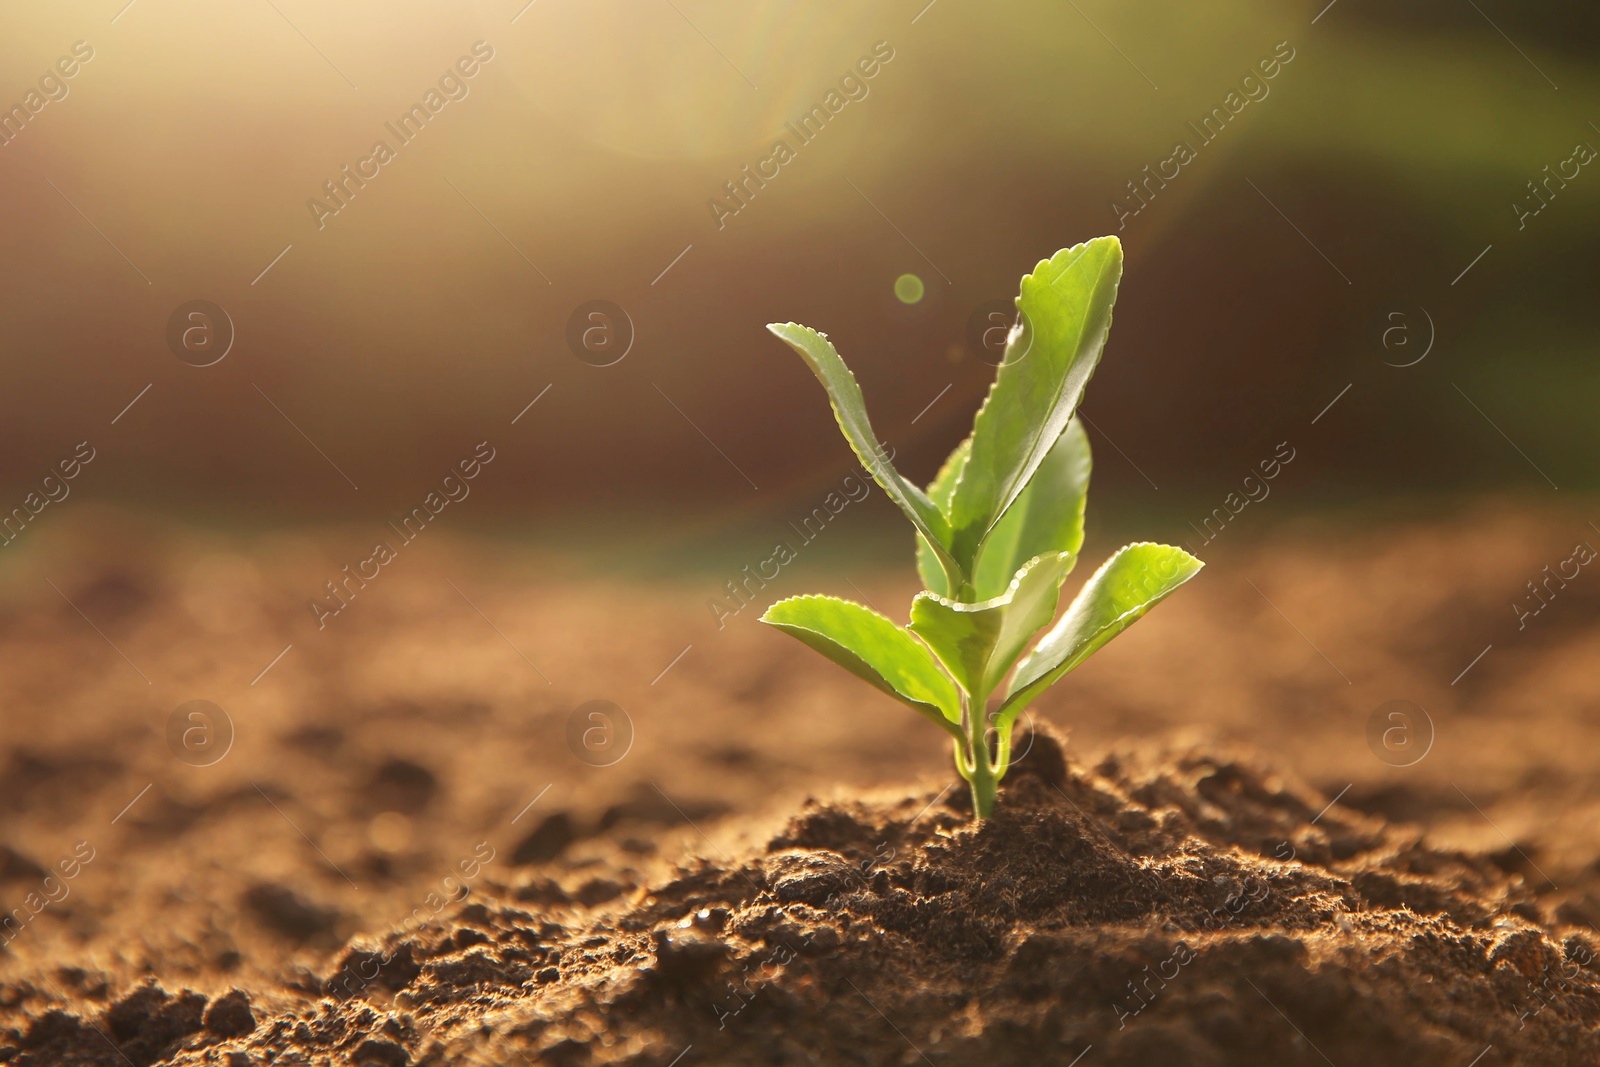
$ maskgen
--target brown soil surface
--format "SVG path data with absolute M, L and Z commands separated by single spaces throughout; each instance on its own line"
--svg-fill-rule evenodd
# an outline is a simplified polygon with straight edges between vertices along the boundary
M 233 538 L 174 532 L 87 507 L 1 575 L 0 663 L 0 903 L 13 918 L 0 950 L 0 1064 L 1071 1063 L 1586 1064 L 1600 1061 L 1600 796 L 1593 775 L 1598 584 L 1585 570 L 1520 630 L 1510 604 L 1586 535 L 1585 513 L 1494 509 L 1370 530 L 1285 526 L 1262 539 L 1208 546 L 1206 574 L 1040 702 L 1036 717 L 1072 734 L 1039 733 L 992 822 L 970 825 L 941 740 L 910 714 L 742 614 L 719 631 L 704 608 L 725 575 L 639 589 L 587 572 L 581 562 L 440 537 L 414 549 L 319 632 L 304 605 L 362 544 L 360 530 Z M 173 708 L 198 698 L 222 705 L 236 732 L 225 755 L 205 767 L 168 737 Z M 767 594 L 825 590 L 893 606 L 910 598 L 908 575 L 839 572 L 831 562 Z M 1427 708 L 1430 743 L 1420 759 L 1368 743 L 1373 713 L 1396 698 Z M 632 723 L 626 754 L 585 749 L 573 709 L 596 697 L 616 701 Z

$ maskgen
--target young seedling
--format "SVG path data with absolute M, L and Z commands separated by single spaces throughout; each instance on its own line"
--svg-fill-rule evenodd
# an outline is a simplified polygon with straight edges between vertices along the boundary
M 778 601 L 761 617 L 925 716 L 952 735 L 957 770 L 970 784 L 976 818 L 992 815 L 998 784 L 1010 767 L 1012 730 L 1021 712 L 1039 695 L 1198 572 L 1204 564 L 1176 547 L 1140 542 L 1121 548 L 1089 579 L 1062 617 L 1024 656 L 1028 643 L 1055 619 L 1063 581 L 1075 565 L 1083 537 L 1085 502 L 1091 463 L 1088 438 L 1074 413 L 1104 348 L 1122 268 L 1122 249 L 1116 237 L 1103 237 L 1060 251 L 1021 279 L 1018 320 L 1008 335 L 1004 358 L 970 435 L 954 450 L 925 492 L 900 474 L 876 441 L 857 380 L 824 334 L 792 323 L 769 325 L 770 330 L 796 350 L 823 384 L 842 432 L 861 463 L 916 529 L 917 565 L 926 590 L 915 596 L 906 627 L 860 604 L 817 594 Z

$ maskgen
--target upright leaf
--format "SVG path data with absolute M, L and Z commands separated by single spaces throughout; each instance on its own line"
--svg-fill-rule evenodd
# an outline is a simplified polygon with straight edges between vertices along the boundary
M 948 517 L 952 528 L 950 550 L 957 563 L 969 573 L 985 536 L 1026 487 L 1066 427 L 1099 360 L 1110 326 L 1112 309 L 1122 271 L 1122 249 L 1116 237 L 1103 237 L 1060 251 L 1022 279 L 1018 303 L 1022 328 L 1013 334 L 994 383 L 975 420 L 970 456 L 956 488 Z
M 924 591 L 913 600 L 909 629 L 927 644 L 968 694 L 992 694 L 1033 635 L 1050 622 L 1058 605 L 1060 585 L 1076 559 L 1071 553 L 1059 553 L 1036 558 L 1019 570 L 1003 595 L 981 603 L 962 603 Z
M 1119 550 L 1091 577 L 1062 618 L 1018 666 L 997 718 L 1001 726 L 1010 722 L 1043 691 L 1090 656 L 1200 571 L 1204 563 L 1178 548 L 1150 543 L 1136 543 Z
M 827 391 L 838 425 L 863 466 L 903 512 L 933 549 L 937 557 L 954 571 L 960 573 L 949 553 L 950 527 L 944 515 L 917 486 L 901 476 L 886 456 L 871 427 L 862 393 L 856 379 L 826 336 L 807 327 L 789 323 L 768 325 L 768 329 L 799 353 Z
M 1083 541 L 1085 504 L 1091 468 L 1090 444 L 1079 419 L 1070 421 L 1031 480 L 990 532 L 982 547 L 972 580 L 978 601 L 1002 594 L 1024 562 L 1042 554 L 1067 552 L 1076 555 Z
M 822 595 L 808 595 L 781 600 L 768 609 L 760 620 L 785 631 L 893 697 L 904 702 L 960 739 L 960 697 L 952 681 L 941 671 L 928 652 L 912 635 L 875 611 L 852 602 Z
M 928 488 L 929 499 L 942 513 L 947 514 L 956 483 L 967 460 L 971 438 L 965 440 L 953 450 Z M 960 591 L 948 589 L 948 580 L 937 553 L 919 532 L 916 536 L 917 544 L 917 566 L 925 588 L 942 596 L 953 597 Z

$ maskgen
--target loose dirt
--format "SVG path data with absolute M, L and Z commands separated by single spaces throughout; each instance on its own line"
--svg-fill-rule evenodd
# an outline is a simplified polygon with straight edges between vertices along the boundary
M 0 739 L 0 900 L 12 917 L 0 954 L 0 1063 L 17 1064 L 977 1064 L 1586 1064 L 1600 1061 L 1600 822 L 1592 774 L 1596 591 L 1574 579 L 1523 629 L 1506 604 L 1584 529 L 1581 515 L 1487 509 L 1345 536 L 1294 526 L 1210 554 L 1207 574 L 1043 701 L 994 820 L 974 826 L 942 743 L 908 713 L 754 624 L 711 629 L 698 585 L 638 588 L 476 543 L 441 541 L 389 585 L 366 590 L 326 632 L 308 628 L 303 603 L 339 534 L 210 539 L 97 513 L 60 526 L 33 566 L 6 571 Z M 170 741 L 172 710 L 193 698 L 215 701 L 233 724 L 230 748 L 210 764 Z M 1400 698 L 1424 713 L 1396 747 L 1369 729 L 1379 709 Z M 909 597 L 905 576 L 859 573 L 855 593 L 886 607 Z M 573 718 L 591 699 L 614 700 L 626 722 Z M 636 606 L 627 641 L 616 634 L 622 602 Z

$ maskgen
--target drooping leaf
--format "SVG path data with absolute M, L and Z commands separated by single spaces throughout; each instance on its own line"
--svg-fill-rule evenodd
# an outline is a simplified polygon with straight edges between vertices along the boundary
M 960 573 L 949 553 L 950 534 L 948 521 L 922 490 L 899 474 L 887 456 L 872 429 L 859 384 L 827 337 L 819 332 L 793 323 L 767 325 L 769 330 L 792 347 L 804 360 L 825 388 L 840 428 L 864 468 L 900 508 L 946 566 Z
M 822 595 L 806 595 L 783 600 L 771 606 L 759 620 L 785 631 L 883 691 L 909 705 L 960 739 L 960 697 L 953 683 L 939 668 L 927 650 L 911 634 L 877 612 L 856 603 Z
M 980 603 L 963 603 L 928 592 L 919 593 L 913 601 L 909 629 L 927 644 L 967 693 L 985 696 L 994 691 L 1033 635 L 1052 620 L 1058 603 L 1060 586 L 1076 559 L 1072 553 L 1054 553 L 1030 560 L 1016 575 L 1003 595 Z
M 985 537 L 1030 481 L 1068 424 L 1104 348 L 1122 268 L 1122 249 L 1117 237 L 1103 237 L 1060 251 L 1022 278 L 1018 307 L 1022 313 L 1020 329 L 1014 330 L 994 383 L 975 420 L 970 457 L 959 479 L 949 512 L 952 556 L 968 574 Z
M 1059 622 L 1019 664 L 997 717 L 1000 726 L 1010 723 L 1032 700 L 1200 571 L 1204 564 L 1178 547 L 1141 542 L 1123 547 L 1090 578 Z
M 1071 420 L 1030 481 L 994 527 L 983 544 L 972 580 L 978 601 L 1002 594 L 1024 562 L 1040 554 L 1068 552 L 1075 556 L 1083 542 L 1085 505 L 1091 469 L 1090 445 L 1080 419 Z
M 966 463 L 970 447 L 970 437 L 955 448 L 946 460 L 927 491 L 930 501 L 943 513 L 948 514 L 949 504 L 962 469 Z M 917 533 L 917 567 L 925 588 L 946 597 L 953 597 L 960 591 L 948 589 L 948 580 L 937 554 L 925 537 Z

